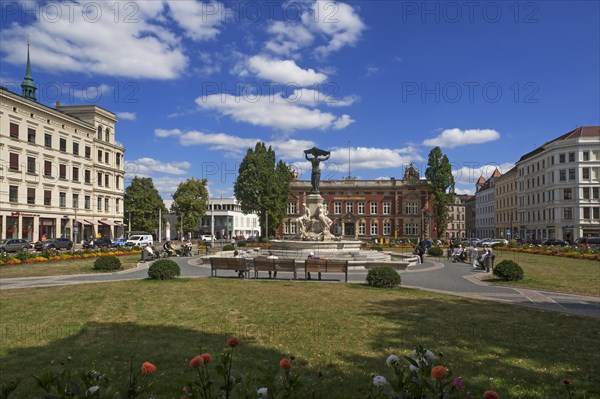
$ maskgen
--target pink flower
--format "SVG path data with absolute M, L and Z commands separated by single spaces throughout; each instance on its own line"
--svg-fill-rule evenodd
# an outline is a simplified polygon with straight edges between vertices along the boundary
M 287 370 L 291 369 L 291 362 L 289 359 L 285 358 L 283 358 L 279 363 L 280 367 L 285 370 Z
M 204 354 L 201 355 L 201 356 L 205 364 L 210 363 L 208 362 L 212 361 L 212 356 L 210 354 L 206 353 Z
M 461 378 L 463 377 L 456 377 L 458 378 L 454 379 L 453 384 L 457 391 L 462 391 L 462 390 L 464 387 L 464 380 Z
M 489 390 L 484 392 L 484 399 L 500 399 L 500 397 L 498 393 L 494 391 Z
M 227 340 L 227 345 L 231 347 L 231 348 L 235 348 L 235 347 L 239 346 L 240 342 L 236 337 L 232 337 Z
M 439 381 L 445 378 L 448 370 L 443 366 L 436 366 L 432 368 L 431 373 L 432 378 L 438 381 Z
M 156 366 L 149 362 L 144 362 L 141 367 L 141 369 L 142 373 L 147 374 L 153 374 L 156 370 Z
M 191 368 L 197 368 L 203 365 L 204 364 L 204 360 L 202 355 L 198 356 L 197 356 L 190 360 L 189 364 Z

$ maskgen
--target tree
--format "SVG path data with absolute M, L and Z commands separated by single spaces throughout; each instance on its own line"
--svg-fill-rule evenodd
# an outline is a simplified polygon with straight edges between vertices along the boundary
M 454 180 L 450 163 L 446 155 L 443 155 L 440 147 L 435 147 L 429 152 L 428 165 L 425 175 L 429 182 L 434 201 L 433 209 L 435 214 L 434 219 L 437 226 L 438 237 L 443 236 L 449 219 L 449 207 L 452 203 L 454 192 Z
M 246 214 L 253 213 L 258 213 L 262 230 L 261 235 L 266 236 L 265 227 L 268 213 L 268 230 L 273 233 L 286 215 L 286 210 L 289 197 L 291 176 L 288 166 L 281 159 L 277 164 L 275 153 L 270 146 L 267 150 L 265 143 L 259 141 L 253 149 L 249 148 L 239 168 L 238 176 L 234 185 L 234 193 L 241 206 L 242 212 Z
M 182 226 L 180 228 L 181 235 L 187 232 L 195 232 L 199 231 L 201 220 L 206 211 L 208 200 L 207 179 L 188 178 L 185 182 L 181 182 L 172 197 L 174 201 L 171 207 L 171 211 L 177 215 L 178 220 L 183 221 Z
M 159 223 L 158 219 L 159 215 L 159 210 L 162 211 L 162 224 L 166 223 L 167 210 L 162 199 L 153 184 L 152 178 L 144 178 L 134 177 L 129 186 L 125 189 L 124 202 L 124 208 L 129 212 L 132 226 L 129 228 L 133 230 L 153 232 L 158 232 Z

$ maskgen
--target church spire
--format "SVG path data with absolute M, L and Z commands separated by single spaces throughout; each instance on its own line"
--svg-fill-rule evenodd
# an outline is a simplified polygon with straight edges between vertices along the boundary
M 34 81 L 32 77 L 31 67 L 30 60 L 29 48 L 30 46 L 29 37 L 28 35 L 27 48 L 27 59 L 26 74 L 24 79 L 21 85 L 22 91 L 22 96 L 29 99 L 36 101 L 36 94 L 35 96 L 36 89 Z

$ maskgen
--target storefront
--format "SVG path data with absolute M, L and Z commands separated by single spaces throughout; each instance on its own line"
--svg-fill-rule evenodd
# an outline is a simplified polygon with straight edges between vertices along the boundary
M 25 239 L 31 242 L 33 241 L 33 235 L 34 218 L 32 217 L 22 217 L 22 234 L 21 238 Z
M 57 238 L 56 231 L 56 219 L 46 218 L 40 218 L 39 227 L 39 240 L 41 240 Z
M 84 241 L 96 238 L 94 227 L 92 222 L 86 219 L 84 219 L 80 222 L 83 224 L 83 234 L 82 238 Z
M 19 234 L 19 217 L 17 216 L 7 216 L 6 219 L 6 239 L 17 239 Z
M 109 220 L 105 218 L 98 220 L 98 237 L 112 238 L 111 232 L 112 224 Z

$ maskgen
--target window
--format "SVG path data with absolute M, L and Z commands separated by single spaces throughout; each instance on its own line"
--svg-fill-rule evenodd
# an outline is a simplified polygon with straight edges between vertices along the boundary
M 84 175 L 84 180 L 87 184 L 91 183 L 91 172 L 89 170 L 85 170 Z
M 590 211 L 590 207 L 583 207 L 583 219 L 590 219 L 591 212 Z
M 417 203 L 406 203 L 405 206 L 405 213 L 410 215 L 410 214 L 414 215 L 418 214 L 419 208 Z
M 77 209 L 78 207 L 79 209 L 79 194 L 72 194 L 72 207 Z
M 405 235 L 418 235 L 418 228 L 416 223 L 408 223 L 404 225 L 404 231 Z
M 582 179 L 586 179 L 586 180 L 590 178 L 590 168 L 582 168 Z
M 588 187 L 584 187 L 582 191 L 582 198 L 585 199 L 590 199 L 590 188 Z
M 45 160 L 44 165 L 44 175 L 47 176 L 52 176 L 52 162 L 47 160 Z
M 353 213 L 353 203 L 351 202 L 346 202 L 346 213 Z
M 66 207 L 66 193 L 62 192 L 60 192 L 59 195 L 59 206 L 62 207 Z
M 576 177 L 575 169 L 569 169 L 569 180 L 574 180 L 576 179 L 575 175 Z
M 107 187 L 108 189 L 109 185 L 109 180 L 110 176 L 107 174 L 104 175 L 105 181 L 105 185 L 104 183 L 105 187 Z
M 287 213 L 290 214 L 296 214 L 297 212 L 297 204 L 294 202 L 289 202 L 288 205 Z M 118 182 L 119 178 L 117 175 L 116 180 L 116 185 L 118 189 Z
M 10 138 L 19 140 L 19 125 L 15 123 L 10 123 Z
M 109 153 L 107 152 L 105 152 L 105 163 L 107 163 L 108 165 L 109 161 Z
M 117 176 L 116 175 L 115 180 L 116 186 L 115 184 L 116 189 L 120 189 L 120 178 L 121 177 Z M 249 227 L 248 225 L 247 227 Z
M 590 155 L 589 151 L 584 151 L 582 154 L 582 160 L 585 161 L 589 161 L 590 159 Z
M 383 227 L 383 234 L 387 236 L 391 235 L 391 226 L 389 222 L 384 222 Z
M 27 203 L 30 204 L 35 204 L 35 188 L 27 188 Z
M 334 202 L 334 213 L 337 214 L 341 214 L 341 202 Z
M 97 199 L 97 210 L 100 211 L 102 210 L 102 199 L 103 198 L 99 197 Z
M 59 178 L 62 179 L 66 179 L 66 165 L 64 164 L 60 164 L 59 167 Z
M 370 234 L 373 235 L 378 235 L 378 222 L 374 220 L 371 221 L 370 230 Z
M 592 218 L 596 220 L 600 219 L 600 207 L 593 207 L 592 210 Z
M 572 220 L 572 208 L 564 208 L 563 211 L 564 211 L 563 216 L 564 216 L 564 220 Z
M 120 211 L 120 199 L 117 198 L 115 201 L 115 210 L 118 214 Z M 248 219 L 246 219 L 246 227 L 248 227 Z M 296 225 L 296 223 L 293 223 L 294 228 Z M 293 228 L 295 234 L 295 227 L 294 229 Z
M 73 142 L 73 154 L 75 155 L 79 155 L 79 143 L 77 142 Z
M 116 165 L 119 166 L 120 166 L 121 160 L 121 154 L 118 154 L 117 152 L 116 157 Z
M 98 186 L 102 186 L 103 181 L 102 180 L 102 173 L 99 172 L 97 175 L 97 178 Z
M 50 206 L 51 204 L 52 192 L 49 190 L 45 190 L 44 193 L 44 205 Z
M 73 167 L 72 173 L 72 177 L 73 181 L 78 182 L 79 180 L 79 168 L 77 167 Z
M 592 190 L 592 198 L 594 199 L 598 199 L 599 197 L 599 193 L 600 189 L 597 187 L 593 187 Z
M 559 181 L 566 181 L 566 170 L 560 170 L 559 173 Z
M 102 126 L 98 126 L 97 131 L 97 138 L 98 140 L 102 140 Z
M 105 133 L 105 141 L 108 142 L 110 141 L 110 129 L 108 128 L 106 128 Z
M 103 158 L 103 154 L 102 150 L 98 150 L 97 158 L 98 162 L 102 162 Z
M 91 158 L 91 147 L 87 146 L 85 146 L 85 158 Z
M 383 205 L 383 214 L 390 214 L 391 207 L 391 203 L 389 202 L 384 202 Z M 385 228 L 384 229 L 385 231 Z
M 358 234 L 361 235 L 365 235 L 366 233 L 366 227 L 365 222 L 359 222 L 358 227 Z
M 566 160 L 565 155 L 566 154 L 559 154 L 559 163 L 565 163 Z
M 44 143 L 45 147 L 50 148 L 52 148 L 52 135 L 48 133 L 45 133 L 44 139 Z
M 358 205 L 358 214 L 364 214 L 365 212 L 365 202 L 359 202 Z
M 575 153 L 573 152 L 569 153 L 568 156 L 569 162 L 574 162 L 575 160 Z
M 104 208 L 107 213 L 109 210 L 109 198 L 105 198 L 104 201 Z
M 370 214 L 377 214 L 377 202 L 370 202 Z
M 86 209 L 90 209 L 91 207 L 91 200 L 90 196 L 85 196 L 84 199 L 84 208 Z
M 19 154 L 14 153 L 10 153 L 9 158 L 9 169 L 14 171 L 18 171 L 19 169 Z
M 34 143 L 35 145 L 36 137 L 36 130 L 31 128 L 28 128 L 28 139 L 27 139 L 29 143 Z
M 66 152 L 67 146 L 66 139 L 64 138 L 60 138 L 59 141 L 59 150 L 62 152 Z
M 33 157 L 28 157 L 27 160 L 27 172 L 30 173 L 35 174 L 36 172 L 36 159 Z
M 9 202 L 13 203 L 17 203 L 18 201 L 18 186 L 9 186 Z

